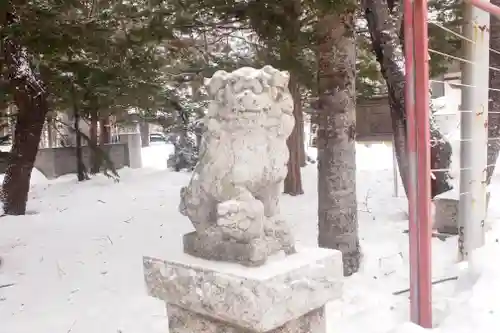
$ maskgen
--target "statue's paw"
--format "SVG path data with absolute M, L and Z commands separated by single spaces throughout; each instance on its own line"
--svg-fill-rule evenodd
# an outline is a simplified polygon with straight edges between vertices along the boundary
M 241 241 L 248 241 L 259 237 L 263 235 L 263 225 L 264 221 L 263 206 L 260 207 L 252 202 L 245 202 L 233 200 L 229 200 L 219 204 L 217 207 L 217 224 L 221 229 L 224 234 L 231 238 Z
M 276 240 L 279 244 L 282 250 L 288 255 L 296 253 L 295 243 L 293 235 L 289 227 L 287 222 L 283 219 L 279 217 L 274 217 L 266 220 L 265 228 L 264 229 L 266 237 L 269 237 Z

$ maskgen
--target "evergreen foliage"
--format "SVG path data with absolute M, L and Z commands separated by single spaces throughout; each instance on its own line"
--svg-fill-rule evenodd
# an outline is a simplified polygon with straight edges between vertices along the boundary
M 202 78 L 211 76 L 218 69 L 231 70 L 244 65 L 257 66 L 267 64 L 296 73 L 299 81 L 305 106 L 317 96 L 317 65 L 314 32 L 320 10 L 333 6 L 333 10 L 342 10 L 343 2 L 335 3 L 317 0 L 244 0 L 135 0 L 131 1 L 85 0 L 29 0 L 24 2 L 10 1 L 19 19 L 13 26 L 1 27 L 3 36 L 13 36 L 28 49 L 48 89 L 51 111 L 73 110 L 75 103 L 82 118 L 89 119 L 92 113 L 123 116 L 130 109 L 136 109 L 146 121 L 159 122 L 165 118 L 179 120 L 178 112 L 188 114 L 189 123 L 204 116 L 196 96 L 202 85 Z M 378 64 L 373 55 L 364 20 L 357 17 L 358 47 L 356 87 L 358 96 L 366 97 L 386 93 Z M 454 30 L 459 28 L 460 8 L 456 0 L 430 0 L 430 7 L 433 12 L 433 20 Z M 460 47 L 456 37 L 430 24 L 431 48 L 456 55 Z M 3 110 L 12 101 L 5 86 L 7 80 L 0 51 L 0 106 Z M 432 55 L 431 66 L 433 74 L 443 73 L 449 61 Z M 166 130 L 181 133 L 194 131 L 195 125 L 178 123 Z

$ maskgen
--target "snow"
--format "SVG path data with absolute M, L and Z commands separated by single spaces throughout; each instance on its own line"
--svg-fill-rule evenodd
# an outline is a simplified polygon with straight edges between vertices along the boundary
M 26 85 L 38 91 L 38 95 L 45 92 L 42 82 L 39 81 L 30 65 L 29 58 L 30 60 L 30 55 L 25 47 L 19 48 L 14 45 L 12 46 L 16 52 L 13 54 L 12 59 L 14 61 L 15 71 L 15 78 L 24 81 Z M 12 43 L 10 40 L 8 43 Z
M 142 274 L 142 255 L 160 257 L 181 252 L 181 236 L 192 229 L 189 221 L 178 213 L 179 190 L 189 179 L 190 174 L 185 172 L 176 173 L 166 169 L 166 161 L 172 149 L 171 145 L 156 145 L 143 149 L 143 169 L 124 169 L 120 171 L 121 180 L 118 184 L 100 175 L 87 182 L 77 183 L 74 175 L 65 176 L 53 181 L 46 180 L 41 174 L 34 173 L 29 204 L 30 215 L 18 217 L 7 216 L 0 219 L 0 251 L 3 261 L 0 271 L 0 285 L 15 283 L 0 289 L 0 320 L 2 333 L 89 333 L 166 333 L 168 329 L 163 303 L 146 295 Z M 424 330 L 408 322 L 408 293 L 393 297 L 392 292 L 408 288 L 408 235 L 402 232 L 407 229 L 406 198 L 393 195 L 392 147 L 388 144 L 378 143 L 370 145 L 357 144 L 359 218 L 361 243 L 364 255 L 361 271 L 347 279 L 343 298 L 328 305 L 328 333 L 381 332 L 416 333 Z M 475 253 L 477 266 L 471 271 L 457 264 L 457 246 L 455 237 L 444 241 L 433 239 L 433 279 L 459 275 L 459 280 L 438 284 L 433 287 L 433 303 L 436 332 L 492 332 L 500 323 L 500 294 L 500 266 L 489 264 L 499 257 L 500 230 L 492 222 L 493 228 L 488 234 L 488 245 Z M 300 246 L 316 246 L 317 232 L 316 165 L 310 165 L 302 170 L 305 195 L 295 197 L 283 196 L 282 210 L 293 227 Z M 488 219 L 494 221 L 500 217 L 500 208 L 491 206 Z M 500 187 L 492 186 L 492 202 L 500 196 Z M 497 175 L 493 185 L 500 183 Z

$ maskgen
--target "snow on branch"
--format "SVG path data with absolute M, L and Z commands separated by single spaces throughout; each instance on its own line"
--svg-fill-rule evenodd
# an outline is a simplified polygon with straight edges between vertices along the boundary
M 12 79 L 18 82 L 24 82 L 26 90 L 31 90 L 37 92 L 37 96 L 40 94 L 45 93 L 45 89 L 42 82 L 38 78 L 30 63 L 30 56 L 26 48 L 18 45 L 12 40 L 6 37 L 3 42 L 6 46 L 6 58 L 8 59 L 8 63 Z

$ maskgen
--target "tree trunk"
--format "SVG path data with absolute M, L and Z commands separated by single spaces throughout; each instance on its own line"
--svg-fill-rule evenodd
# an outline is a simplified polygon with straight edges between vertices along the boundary
M 299 125 L 300 125 L 299 131 L 300 137 L 299 147 L 300 161 L 300 166 L 304 168 L 307 164 L 306 152 L 305 137 L 304 116 L 301 107 L 300 121 Z
M 402 43 L 404 36 L 400 36 L 402 17 L 402 6 L 389 5 L 387 0 L 363 0 L 362 2 L 370 33 L 374 52 L 381 67 L 381 72 L 387 84 L 389 101 L 396 154 L 400 173 L 406 194 L 408 194 L 408 172 L 407 135 L 405 105 L 404 97 L 405 93 L 405 78 L 404 57 Z M 442 135 L 432 117 L 430 123 L 431 141 L 430 146 L 431 152 L 431 168 L 449 170 L 451 163 L 451 146 L 448 140 Z M 449 171 L 434 172 L 435 179 L 431 179 L 431 197 L 435 196 L 451 189 Z
M 83 156 L 81 140 L 80 119 L 80 114 L 79 109 L 77 104 L 75 88 L 73 81 L 71 84 L 71 95 L 73 102 L 73 106 L 74 128 L 76 144 L 75 146 L 76 154 L 76 159 L 77 177 L 78 181 L 83 181 L 89 179 L 87 174 L 85 165 L 83 160 Z
M 93 149 L 93 147 L 97 147 L 98 137 L 99 116 L 97 111 L 94 107 L 91 111 L 90 131 L 89 136 L 90 139 L 89 146 L 91 154 L 91 174 L 95 174 L 99 173 L 101 163 L 100 159 L 99 154 L 96 153 L 96 149 Z
M 141 120 L 140 125 L 140 131 L 141 137 L 142 147 L 148 147 L 150 144 L 150 138 L 149 123 L 145 121 Z
M 356 46 L 354 27 L 354 2 L 341 16 L 333 15 L 326 15 L 320 19 L 317 26 L 318 52 L 319 125 L 318 132 L 318 225 L 319 229 L 318 242 L 320 247 L 337 249 L 342 251 L 345 277 L 358 271 L 360 265 L 361 253 L 358 232 L 356 186 L 355 133 L 355 80 Z
M 110 139 L 111 135 L 110 126 L 110 121 L 109 116 L 103 116 L 100 121 L 100 126 L 99 145 L 104 146 L 102 145 L 109 144 L 111 140 Z
M 294 196 L 303 194 L 301 175 L 300 150 L 300 121 L 302 113 L 299 86 L 294 74 L 292 72 L 290 76 L 289 88 L 293 98 L 294 106 L 295 125 L 291 134 L 287 140 L 287 145 L 289 150 L 290 156 L 288 164 L 288 170 L 284 185 L 284 193 Z
M 4 59 L 7 68 L 9 84 L 18 110 L 12 147 L 3 184 L 2 195 L 4 214 L 13 215 L 25 215 L 31 175 L 37 154 L 45 119 L 48 109 L 46 89 L 38 73 L 36 72 L 26 49 L 20 45 L 14 40 L 1 35 Z M 10 17 L 0 17 L 0 30 L 3 24 L 9 25 L 13 23 L 14 16 L 9 13 Z
M 489 87 L 498 90 L 489 90 L 489 99 L 488 130 L 488 139 L 489 137 L 487 156 L 487 182 L 490 183 L 495 169 L 496 162 L 498 158 L 500 149 L 500 90 L 500 72 L 491 70 L 490 73 L 490 80 Z M 490 23 L 490 49 L 496 50 L 500 50 L 500 21 L 497 19 L 492 19 Z M 500 68 L 500 55 L 494 52 L 490 52 L 490 66 L 496 68 Z M 491 0 L 492 5 L 500 6 L 500 0 Z
M 54 128 L 53 130 L 54 125 L 54 121 L 51 116 L 46 122 L 47 126 L 47 136 L 48 146 L 49 148 L 53 148 L 54 146 Z
M 295 124 L 292 132 L 287 141 L 290 155 L 288 166 L 288 172 L 284 184 L 284 193 L 296 196 L 304 193 L 302 185 L 301 173 L 302 159 L 305 160 L 303 140 L 303 116 L 300 86 L 296 73 L 297 69 L 293 65 L 299 52 L 297 48 L 297 39 L 300 33 L 301 0 L 294 0 L 288 1 L 284 7 L 284 11 L 286 12 L 290 22 L 285 32 L 287 41 L 287 46 L 281 55 L 286 60 L 285 63 L 290 65 L 289 69 L 290 73 L 289 89 L 294 102 L 294 108 L 293 112 L 295 120 Z

